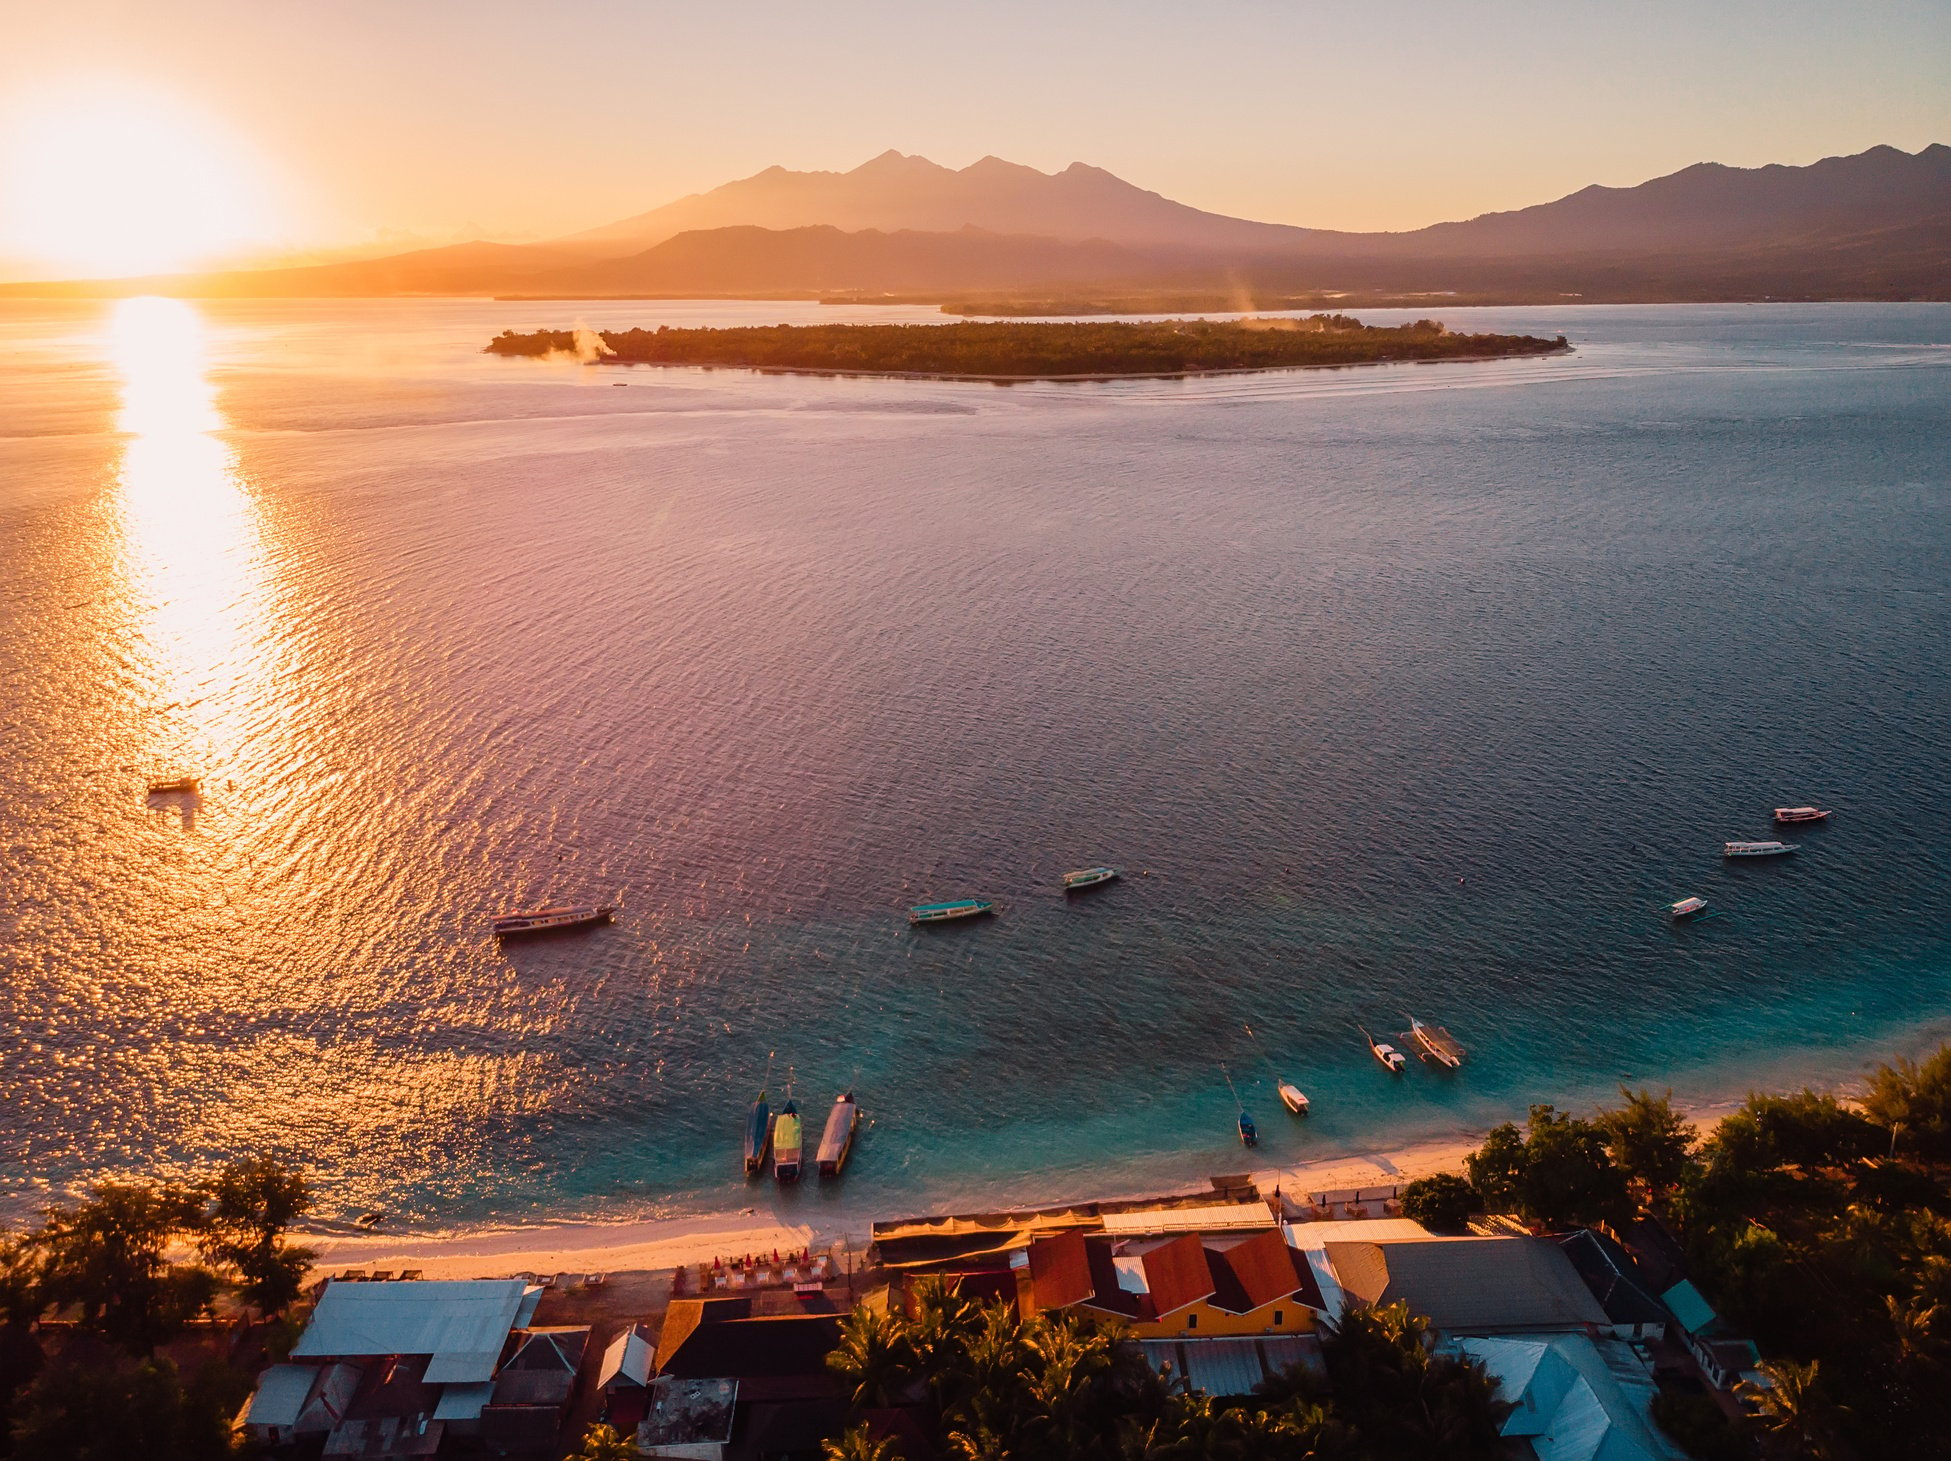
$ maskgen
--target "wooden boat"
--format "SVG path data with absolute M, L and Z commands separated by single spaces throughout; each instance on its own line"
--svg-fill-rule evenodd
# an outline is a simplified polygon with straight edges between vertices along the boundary
M 593 905 L 522 911 L 497 917 L 492 922 L 493 933 L 498 939 L 561 931 L 609 922 L 615 911 L 614 905 Z
M 908 918 L 911 925 L 941 922 L 979 916 L 994 913 L 996 906 L 993 901 L 978 899 L 964 899 L 916 906 L 909 908 Z
M 847 1161 L 858 1126 L 858 1108 L 852 1092 L 848 1090 L 837 1098 L 826 1122 L 816 1153 L 816 1164 L 819 1175 L 824 1178 L 838 1177 Z
M 1064 873 L 1062 879 L 1063 890 L 1068 893 L 1092 888 L 1117 879 L 1120 875 L 1117 869 L 1105 866 Z
M 744 1162 L 747 1177 L 755 1176 L 763 1171 L 772 1138 L 772 1116 L 766 1091 L 762 1089 L 749 1111 L 745 1135 Z
M 1832 814 L 1829 810 L 1808 806 L 1780 807 L 1774 809 L 1773 818 L 1775 822 L 1784 824 L 1809 823 L 1825 820 Z
M 1797 850 L 1797 845 L 1774 840 L 1757 841 L 1729 841 L 1724 843 L 1723 854 L 1726 858 L 1767 857 L 1785 855 Z
M 1411 1026 L 1409 1037 L 1422 1056 L 1448 1069 L 1457 1069 L 1462 1065 L 1466 1054 L 1464 1048 L 1444 1027 L 1425 1025 L 1413 1016 L 1408 1016 Z
M 173 794 L 193 794 L 199 790 L 199 780 L 192 776 L 179 776 L 170 778 L 154 779 L 147 782 L 147 791 L 150 796 Z
M 1243 1145 L 1249 1147 L 1257 1147 L 1257 1128 L 1250 1116 L 1243 1107 L 1238 1114 L 1238 1128 L 1239 1138 Z
M 1681 920 L 1693 917 L 1705 911 L 1708 905 L 1704 898 L 1695 896 L 1683 899 L 1668 906 L 1667 912 L 1674 920 Z
M 1358 1026 L 1365 1039 L 1372 1054 L 1391 1074 L 1401 1074 L 1406 1067 L 1406 1056 L 1390 1044 L 1376 1041 L 1364 1028 Z
M 774 1122 L 773 1137 L 774 1173 L 777 1181 L 782 1184 L 796 1182 L 801 1175 L 802 1159 L 803 1125 L 795 1102 L 790 1096 Z
M 1310 1103 L 1308 1097 L 1296 1086 L 1289 1082 L 1282 1081 L 1277 1086 L 1277 1091 L 1282 1104 L 1292 1113 L 1298 1116 L 1304 1116 L 1309 1114 Z

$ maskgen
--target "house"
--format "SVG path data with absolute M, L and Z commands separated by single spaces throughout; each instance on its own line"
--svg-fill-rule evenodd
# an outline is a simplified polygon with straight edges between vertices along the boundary
M 371 1458 L 430 1455 L 447 1433 L 466 1434 L 477 1430 L 511 1332 L 531 1318 L 542 1291 L 520 1280 L 366 1282 L 328 1281 L 288 1363 L 266 1369 L 243 1419 L 252 1436 L 271 1444 L 287 1444 L 313 1434 L 325 1434 L 324 1456 Z
M 671 1377 L 655 1377 L 645 1387 L 645 1415 L 635 1429 L 637 1451 L 647 1456 L 673 1458 L 677 1461 L 719 1461 L 730 1445 L 734 1425 L 737 1383 L 726 1379 L 688 1380 Z
M 1027 1315 L 1069 1308 L 1126 1324 L 1138 1339 L 1310 1334 L 1325 1306 L 1319 1283 L 1304 1256 L 1290 1246 L 1278 1228 L 1264 1227 L 1250 1238 L 1214 1241 L 1194 1231 L 1151 1242 L 1070 1231 L 1039 1239 L 1028 1250 L 1023 1302 Z
M 1570 1333 L 1465 1338 L 1455 1345 L 1460 1353 L 1481 1364 L 1497 1383 L 1500 1397 L 1515 1407 L 1502 1426 L 1502 1435 L 1527 1445 L 1538 1461 L 1681 1461 L 1681 1454 L 1665 1438 L 1650 1416 L 1655 1385 L 1621 1340 Z
M 574 1392 L 591 1331 L 587 1326 L 540 1328 L 514 1331 L 508 1342 L 508 1350 L 496 1374 L 486 1405 L 479 1412 L 479 1437 L 488 1450 L 509 1456 L 553 1448 Z
M 598 1373 L 598 1388 L 603 1397 L 603 1420 L 626 1433 L 633 1431 L 646 1415 L 655 1368 L 656 1336 L 647 1324 L 632 1325 L 617 1335 L 606 1349 Z
M 1570 1331 L 1609 1330 L 1610 1320 L 1562 1251 L 1547 1238 L 1497 1237 L 1327 1242 L 1324 1251 L 1347 1302 L 1379 1307 L 1402 1301 L 1437 1330 L 1453 1334 L 1489 1335 L 1507 1331 Z
M 1765 1388 L 1770 1382 L 1759 1372 L 1760 1354 L 1752 1340 L 1734 1336 L 1697 1288 L 1684 1278 L 1660 1296 L 1682 1332 L 1683 1340 L 1708 1382 L 1724 1392 L 1743 1382 Z
M 838 1315 L 817 1313 L 754 1316 L 749 1298 L 674 1299 L 668 1308 L 656 1355 L 657 1381 L 719 1381 L 732 1386 L 732 1425 L 719 1453 L 730 1460 L 819 1453 L 821 1442 L 840 1433 L 848 1418 L 842 1383 L 827 1367 L 826 1358 L 839 1342 L 842 1321 Z M 659 1434 L 655 1394 L 638 1432 L 640 1449 L 647 1435 Z M 689 1442 L 659 1441 L 658 1446 L 693 1444 Z
M 1653 1296 L 1636 1261 L 1619 1243 L 1592 1229 L 1581 1229 L 1553 1239 L 1605 1312 L 1614 1336 L 1627 1340 L 1652 1341 L 1663 1338 L 1671 1316 L 1664 1305 Z

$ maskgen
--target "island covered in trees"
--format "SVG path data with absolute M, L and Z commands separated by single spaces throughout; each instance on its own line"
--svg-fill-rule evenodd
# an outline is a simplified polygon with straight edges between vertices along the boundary
M 1338 313 L 1305 317 L 1127 322 L 991 321 L 939 325 L 861 324 L 782 325 L 757 327 L 503 332 L 486 346 L 487 353 L 508 356 L 578 355 L 591 363 L 744 368 L 763 371 L 890 375 L 997 380 L 1098 379 L 1406 362 L 1474 360 L 1548 354 L 1571 349 L 1565 337 L 1454 333 L 1432 319 L 1381 328 Z

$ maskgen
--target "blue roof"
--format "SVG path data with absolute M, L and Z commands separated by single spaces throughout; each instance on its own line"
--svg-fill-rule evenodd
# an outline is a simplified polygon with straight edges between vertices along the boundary
M 1683 1280 L 1661 1295 L 1662 1300 L 1688 1334 L 1699 1335 L 1719 1325 L 1719 1317 L 1697 1288 L 1689 1280 Z

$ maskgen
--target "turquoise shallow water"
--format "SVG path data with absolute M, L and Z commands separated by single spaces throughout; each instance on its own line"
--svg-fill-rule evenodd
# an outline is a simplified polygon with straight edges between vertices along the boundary
M 1570 359 L 1025 388 L 597 369 L 478 356 L 501 327 L 823 317 L 814 305 L 0 305 L 0 837 L 0 1212 L 109 1172 L 188 1169 L 244 1148 L 280 1150 L 316 1173 L 328 1217 L 381 1206 L 418 1225 L 745 1207 L 837 1216 L 1172 1182 L 1242 1167 L 1222 1063 L 1259 1117 L 1267 1164 L 1482 1126 L 1539 1099 L 1599 1100 L 1622 1080 L 1717 1094 L 1796 1071 L 1846 1077 L 1874 1050 L 1915 1048 L 1951 1023 L 1951 307 L 1819 306 L 1451 311 L 1454 326 L 1570 334 Z M 848 1084 L 873 1120 L 842 1189 L 750 1190 L 736 1174 L 740 1119 L 772 1051 L 815 1117 Z M 1463 1075 L 1384 1078 L 1353 1028 L 1402 1029 L 1404 1010 L 1448 1023 L 1473 1054 Z M 506 903 L 621 895 L 615 928 L 504 951 L 483 930 Z M 1767 808 L 1791 800 L 1836 808 L 1792 862 L 1723 867 L 1720 840 L 1768 834 Z M 1002 900 L 999 920 L 914 933 L 908 902 L 975 894 Z M 1281 1114 L 1244 1021 L 1316 1104 L 1305 1127 Z M 194 805 L 145 802 L 142 777 L 181 766 L 205 778 Z M 1057 875 L 1106 860 L 1127 880 L 1066 904 Z M 1697 892 L 1715 916 L 1674 929 L 1659 905 Z

